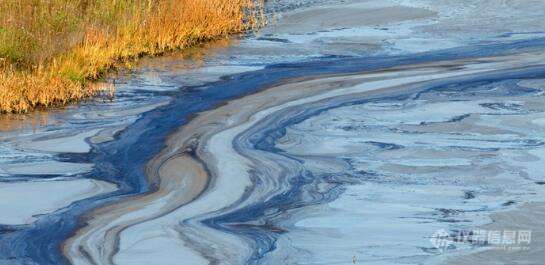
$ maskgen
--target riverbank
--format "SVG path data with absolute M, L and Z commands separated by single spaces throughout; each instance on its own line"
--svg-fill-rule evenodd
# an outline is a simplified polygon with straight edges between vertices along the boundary
M 73 1 L 60 0 L 52 1 L 19 1 L 10 0 L 0 2 L 0 112 L 26 112 L 36 108 L 62 105 L 113 89 L 107 85 L 98 85 L 92 82 L 104 77 L 105 73 L 117 68 L 130 66 L 130 62 L 143 56 L 156 56 L 171 51 L 185 48 L 214 39 L 226 37 L 230 34 L 242 32 L 256 25 L 259 11 L 255 1 L 249 0 L 186 0 L 156 1 L 146 0 L 130 1 L 124 0 L 90 1 L 83 0 Z
M 516 8 L 506 8 L 492 1 L 470 0 L 479 12 L 463 3 L 431 0 L 347 1 L 303 1 L 303 7 L 290 9 L 297 0 L 277 1 L 287 3 L 277 22 L 256 34 L 221 46 L 195 50 L 195 57 L 167 56 L 142 60 L 140 67 L 116 78 L 116 97 L 110 101 L 91 100 L 59 110 L 48 110 L 46 122 L 15 131 L 6 130 L 0 134 L 0 186 L 3 190 L 4 224 L 0 225 L 0 264 L 177 264 L 182 260 L 188 264 L 298 264 L 429 264 L 481 250 L 466 242 L 454 242 L 443 252 L 429 239 L 437 231 L 465 231 L 481 227 L 502 212 L 522 225 L 510 211 L 529 201 L 539 202 L 543 196 L 543 122 L 545 115 L 543 49 L 545 42 L 538 32 L 523 35 L 502 33 L 524 30 L 541 27 L 541 9 L 516 1 Z M 25 213 L 10 206 L 21 205 L 21 189 L 33 190 Z M 67 195 L 40 202 L 53 189 Z M 498 17 L 515 17 L 498 23 L 482 23 Z M 25 121 L 13 120 L 1 122 L 15 128 Z M 325 18 L 323 27 L 315 27 L 319 15 Z M 477 32 L 471 25 L 484 25 Z M 16 117 L 34 117 L 36 112 Z

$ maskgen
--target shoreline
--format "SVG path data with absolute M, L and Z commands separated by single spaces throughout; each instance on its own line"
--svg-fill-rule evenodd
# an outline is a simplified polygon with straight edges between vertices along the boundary
M 112 95 L 115 88 L 112 84 L 99 83 L 104 76 L 116 69 L 130 67 L 130 63 L 146 56 L 157 56 L 244 32 L 262 24 L 263 14 L 259 2 L 248 0 L 224 1 L 178 0 L 170 2 L 139 1 L 98 3 L 82 1 L 51 2 L 47 1 L 29 2 L 21 1 L 0 2 L 0 52 L 0 114 L 9 113 L 25 113 L 39 108 L 58 107 L 102 94 Z
M 466 3 L 444 3 L 425 0 L 391 1 L 316 1 L 299 9 L 295 0 L 278 3 L 288 11 L 280 17 L 281 24 L 265 29 L 262 36 L 248 36 L 234 44 L 187 57 L 146 60 L 135 72 L 125 73 L 116 82 L 120 88 L 111 102 L 87 102 L 54 112 L 31 133 L 3 132 L 0 150 L 9 152 L 0 165 L 3 186 L 16 188 L 19 182 L 52 181 L 61 173 L 64 182 L 73 177 L 116 184 L 118 191 L 75 201 L 54 212 L 36 216 L 36 222 L 22 226 L 0 225 L 0 263 L 68 264 L 59 247 L 68 236 L 73 238 L 61 246 L 78 264 L 94 259 L 105 263 L 136 264 L 194 263 L 279 263 L 353 263 L 353 259 L 374 265 L 398 262 L 420 265 L 435 253 L 428 239 L 435 229 L 465 229 L 464 224 L 478 227 L 482 216 L 532 200 L 531 190 L 538 192 L 540 167 L 539 132 L 544 125 L 539 90 L 544 90 L 541 67 L 526 67 L 543 61 L 542 55 L 534 56 L 545 44 L 542 33 L 510 33 L 533 28 L 531 13 L 525 5 L 517 5 L 517 12 L 482 1 L 475 1 L 476 8 L 465 9 Z M 339 95 L 362 82 L 383 86 L 402 75 L 420 76 L 499 68 L 499 62 L 526 58 L 515 65 L 501 67 L 517 69 L 479 76 L 449 77 L 433 81 L 416 81 L 408 85 L 344 96 Z M 286 97 L 304 97 L 311 88 L 331 90 L 326 99 L 310 102 L 312 96 L 288 105 L 267 106 Z M 188 133 L 184 143 L 164 142 L 181 129 Z M 510 17 L 509 23 L 478 23 L 488 17 Z M 318 29 L 312 21 L 323 15 L 334 21 Z M 193 127 L 194 136 L 184 127 L 198 120 L 209 125 L 204 128 Z M 11 196 L 6 202 L 17 203 L 18 196 Z M 477 34 L 470 25 L 482 25 Z M 402 12 L 405 20 L 391 16 Z M 509 190 L 500 186 L 509 179 Z M 239 199 L 230 204 L 221 198 Z M 198 117 L 216 111 L 217 116 Z M 177 151 L 177 143 L 188 148 Z M 371 14 L 360 19 L 356 13 Z M 284 89 L 280 94 L 266 91 Z M 473 10 L 483 11 L 472 17 Z M 222 116 L 221 109 L 231 116 Z M 92 227 L 85 228 L 87 219 Z

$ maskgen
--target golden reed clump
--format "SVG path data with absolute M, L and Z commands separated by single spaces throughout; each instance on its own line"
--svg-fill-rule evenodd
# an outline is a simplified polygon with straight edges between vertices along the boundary
M 145 55 L 159 55 L 165 52 L 185 48 L 196 44 L 247 30 L 255 26 L 263 17 L 260 6 L 255 0 L 0 0 L 0 112 L 22 113 L 40 107 L 62 105 L 94 95 L 100 91 L 100 87 L 90 82 L 101 78 L 107 71 Z

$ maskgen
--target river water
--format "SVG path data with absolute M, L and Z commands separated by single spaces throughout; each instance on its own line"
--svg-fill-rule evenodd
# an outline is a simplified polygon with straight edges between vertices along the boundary
M 405 264 L 455 263 L 459 257 L 484 264 L 501 256 L 510 265 L 522 255 L 529 262 L 540 260 L 541 224 L 520 221 L 510 212 L 528 204 L 542 205 L 545 179 L 542 167 L 545 154 L 545 68 L 543 64 L 545 39 L 541 17 L 544 4 L 539 1 L 435 1 L 417 0 L 391 1 L 285 1 L 270 3 L 270 24 L 255 34 L 230 41 L 215 42 L 177 55 L 144 60 L 137 68 L 111 77 L 117 88 L 114 98 L 96 98 L 68 108 L 0 117 L 0 264 Z M 513 220 L 497 230 L 530 230 L 535 234 L 530 252 L 502 253 L 490 252 L 494 244 L 449 240 L 439 247 L 432 238 L 439 232 L 450 234 L 484 228 L 500 213 Z M 534 208 L 526 208 L 525 215 L 536 214 Z

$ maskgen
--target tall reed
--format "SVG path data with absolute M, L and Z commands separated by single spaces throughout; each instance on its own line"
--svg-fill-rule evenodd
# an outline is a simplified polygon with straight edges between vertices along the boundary
M 0 112 L 25 112 L 35 108 L 67 104 L 96 94 L 101 89 L 92 83 L 111 69 L 119 67 L 144 55 L 159 55 L 165 52 L 188 47 L 196 44 L 247 30 L 259 21 L 260 9 L 254 0 L 0 0 Z

